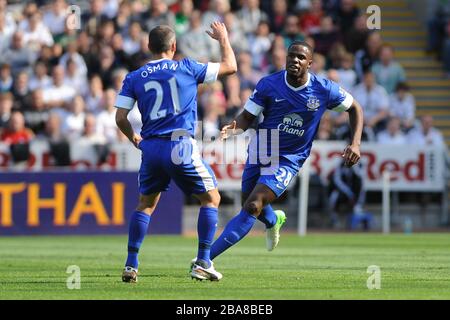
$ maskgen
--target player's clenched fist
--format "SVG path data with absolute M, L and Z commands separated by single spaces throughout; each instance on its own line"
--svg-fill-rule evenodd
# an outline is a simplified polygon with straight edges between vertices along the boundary
M 349 167 L 350 167 L 358 163 L 360 159 L 360 150 L 358 146 L 357 146 L 350 145 L 346 147 L 342 156 L 344 159 L 344 164 Z
M 236 121 L 233 121 L 232 123 L 223 127 L 221 131 L 220 136 L 221 140 L 224 140 L 228 138 L 236 133 Z
M 211 22 L 210 28 L 211 26 L 212 31 L 206 30 L 207 34 L 212 38 L 219 41 L 222 40 L 227 39 L 228 37 L 227 29 L 226 28 L 224 23 L 218 22 L 217 21 L 212 23 Z

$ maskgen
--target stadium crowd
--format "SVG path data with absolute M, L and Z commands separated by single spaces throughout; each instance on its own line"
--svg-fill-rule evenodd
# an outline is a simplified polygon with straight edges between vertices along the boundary
M 0 142 L 11 145 L 28 143 L 34 139 L 43 139 L 59 150 L 64 150 L 64 145 L 74 140 L 84 139 L 100 146 L 125 140 L 116 127 L 114 101 L 127 72 L 139 68 L 152 58 L 148 50 L 148 31 L 156 25 L 167 24 L 175 29 L 178 41 L 177 59 L 187 56 L 202 62 L 219 60 L 219 46 L 205 32 L 212 21 L 219 20 L 226 24 L 238 62 L 238 73 L 209 85 L 202 85 L 198 91 L 199 118 L 202 122 L 204 135 L 213 136 L 240 111 L 260 78 L 264 75 L 284 69 L 287 47 L 295 40 L 305 40 L 315 48 L 312 72 L 334 80 L 351 93 L 363 106 L 365 114 L 364 140 L 389 144 L 419 143 L 424 144 L 445 144 L 442 136 L 433 126 L 433 119 L 429 116 L 416 120 L 414 98 L 410 91 L 403 67 L 396 61 L 393 46 L 384 42 L 379 32 L 366 29 L 366 16 L 353 0 L 235 0 L 182 0 L 174 1 L 152 0 L 133 1 L 107 0 L 78 1 L 81 11 L 80 28 L 69 28 L 67 22 L 69 3 L 64 0 L 19 2 L 0 0 Z M 324 140 L 346 139 L 349 134 L 347 115 L 330 112 L 322 121 L 317 138 Z M 141 115 L 135 107 L 130 115 L 135 128 L 139 133 Z M 67 165 L 68 159 L 54 164 Z

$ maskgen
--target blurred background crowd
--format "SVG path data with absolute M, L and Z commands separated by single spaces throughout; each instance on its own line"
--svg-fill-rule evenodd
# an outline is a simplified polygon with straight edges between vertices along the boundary
M 199 115 L 205 135 L 213 136 L 240 111 L 259 79 L 265 75 L 284 69 L 287 48 L 294 40 L 305 40 L 316 49 L 311 72 L 336 81 L 363 105 L 365 116 L 364 140 L 388 144 L 429 144 L 444 145 L 442 134 L 434 127 L 432 116 L 415 117 L 415 98 L 411 93 L 403 67 L 396 61 L 393 47 L 384 41 L 379 32 L 367 29 L 365 10 L 360 9 L 353 0 L 182 0 L 174 1 L 152 0 L 133 1 L 107 0 L 75 1 L 81 10 L 80 29 L 69 29 L 66 23 L 69 3 L 65 0 L 24 2 L 0 0 L 0 142 L 10 145 L 27 143 L 34 139 L 41 139 L 60 149 L 72 140 L 83 140 L 105 146 L 125 139 L 116 128 L 114 101 L 127 72 L 137 69 L 152 59 L 148 49 L 148 31 L 157 25 L 166 24 L 174 28 L 178 41 L 177 60 L 186 56 L 203 62 L 220 60 L 219 45 L 205 33 L 212 21 L 219 20 L 225 22 L 238 62 L 238 73 L 209 85 L 200 86 L 198 99 Z M 434 6 L 428 24 L 430 33 L 428 49 L 445 62 L 450 75 L 450 4 L 441 1 Z M 340 140 L 349 137 L 347 113 L 339 114 L 330 112 L 322 119 L 317 138 L 321 140 Z M 134 126 L 139 133 L 141 115 L 135 107 L 129 116 Z M 67 165 L 70 159 L 61 158 L 54 165 Z

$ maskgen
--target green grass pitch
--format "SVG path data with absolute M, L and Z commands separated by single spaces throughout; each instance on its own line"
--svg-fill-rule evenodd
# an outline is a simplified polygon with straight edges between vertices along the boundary
M 47 237 L 0 237 L 0 299 L 263 299 L 450 299 L 450 234 L 415 234 L 411 235 L 395 234 L 387 236 L 379 234 L 311 234 L 304 238 L 283 234 L 278 248 L 271 252 L 265 251 L 265 239 L 261 236 L 248 237 L 216 259 L 216 268 L 225 276 L 220 282 L 194 281 L 188 275 L 188 265 L 196 250 L 196 238 L 175 236 L 148 236 L 141 249 L 139 282 L 135 284 L 123 284 L 120 278 L 125 256 L 127 238 L 123 236 Z M 69 265 L 78 265 L 81 271 L 81 289 L 68 290 L 66 284 L 67 277 L 66 270 Z M 381 269 L 381 288 L 372 290 L 367 289 L 367 267 L 375 264 Z

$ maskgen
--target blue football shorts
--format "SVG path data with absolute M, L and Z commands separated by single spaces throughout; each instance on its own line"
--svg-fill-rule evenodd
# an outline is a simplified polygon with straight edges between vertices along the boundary
M 190 137 L 183 137 L 177 141 L 173 141 L 169 138 L 157 137 L 141 140 L 138 147 L 142 152 L 142 159 L 138 177 L 139 183 L 139 190 L 141 194 L 147 195 L 168 190 L 169 184 L 172 179 L 183 192 L 187 194 L 199 194 L 204 193 L 217 187 L 217 182 L 214 173 L 210 167 L 201 157 L 196 141 Z
M 242 178 L 242 192 L 245 193 L 250 194 L 257 184 L 263 184 L 270 188 L 274 192 L 277 197 L 280 197 L 287 188 L 292 179 L 297 176 L 299 169 L 298 165 L 293 164 L 292 162 L 280 157 L 278 165 L 272 165 L 264 166 L 260 164 L 249 164 L 247 159 Z

